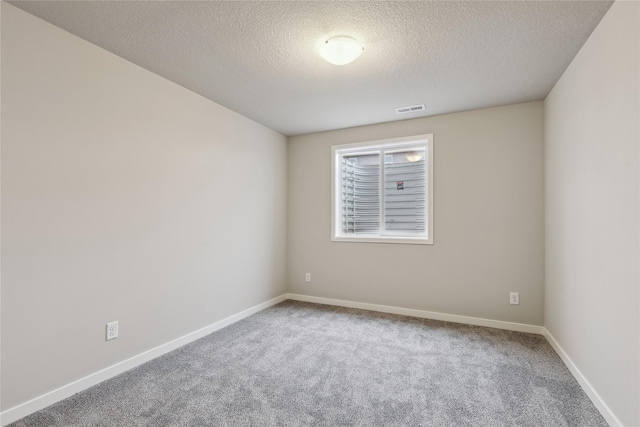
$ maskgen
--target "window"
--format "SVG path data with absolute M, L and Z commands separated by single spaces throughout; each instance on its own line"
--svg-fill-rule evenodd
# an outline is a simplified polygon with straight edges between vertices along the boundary
M 429 134 L 412 137 L 336 146 L 332 147 L 332 241 L 428 244 L 433 244 L 433 136 Z

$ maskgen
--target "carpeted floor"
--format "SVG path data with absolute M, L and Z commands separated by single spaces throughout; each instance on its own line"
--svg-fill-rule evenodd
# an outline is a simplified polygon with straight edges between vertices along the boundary
M 285 301 L 190 344 L 16 422 L 11 427 L 39 426 L 430 426 L 607 426 L 604 420 L 551 347 L 542 336 L 293 301 Z

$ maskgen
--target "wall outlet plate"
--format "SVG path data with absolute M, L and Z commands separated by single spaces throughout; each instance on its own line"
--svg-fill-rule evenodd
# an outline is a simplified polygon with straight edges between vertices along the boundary
M 510 304 L 515 305 L 519 305 L 519 293 L 517 292 L 510 292 Z
M 114 321 L 114 322 L 107 323 L 106 328 L 106 341 L 118 338 L 118 321 Z

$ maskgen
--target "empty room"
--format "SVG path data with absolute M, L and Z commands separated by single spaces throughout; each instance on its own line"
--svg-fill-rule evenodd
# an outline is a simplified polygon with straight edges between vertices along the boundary
M 640 1 L 54 1 L 0 1 L 1 142 L 0 426 L 640 426 Z

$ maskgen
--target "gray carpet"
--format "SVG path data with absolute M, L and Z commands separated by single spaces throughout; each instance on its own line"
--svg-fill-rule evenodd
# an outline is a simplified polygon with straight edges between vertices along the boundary
M 542 336 L 307 303 L 285 301 L 179 349 L 11 424 L 12 427 L 37 426 L 419 426 L 607 426 L 604 420 L 551 347 Z

